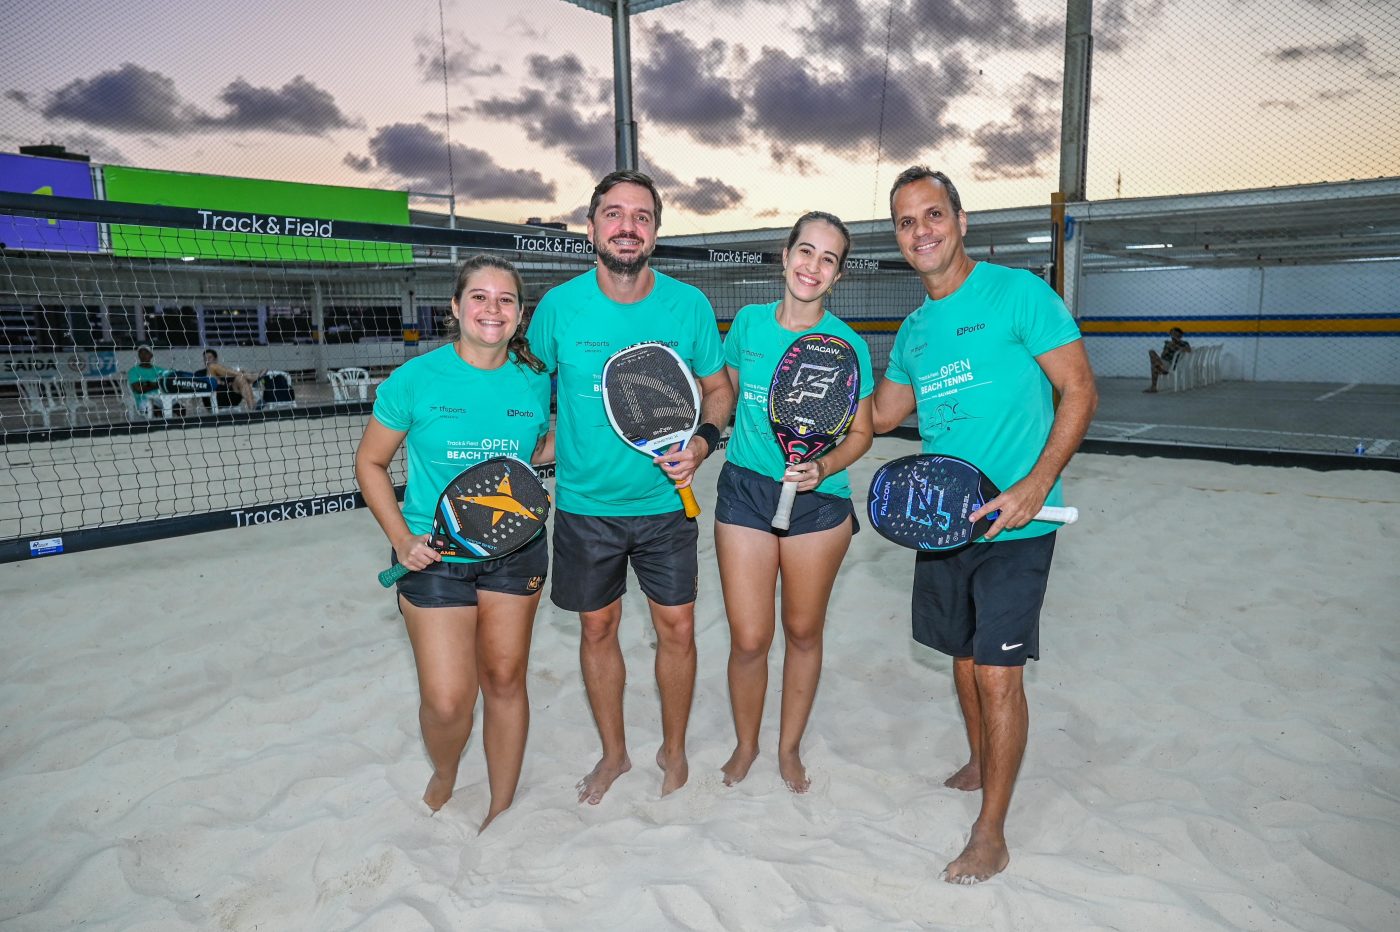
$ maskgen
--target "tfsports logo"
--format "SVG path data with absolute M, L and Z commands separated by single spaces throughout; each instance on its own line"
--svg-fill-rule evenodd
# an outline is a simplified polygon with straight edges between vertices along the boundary
M 985 328 L 985 323 L 979 323 L 975 325 L 964 327 L 959 327 L 954 336 L 960 336 L 972 332 L 979 331 Z

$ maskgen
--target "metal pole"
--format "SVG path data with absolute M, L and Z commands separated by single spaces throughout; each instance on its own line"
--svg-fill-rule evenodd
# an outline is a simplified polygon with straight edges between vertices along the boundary
M 1059 190 L 1052 195 L 1053 263 L 1053 285 L 1060 296 L 1065 296 L 1065 247 L 1068 236 L 1065 207 L 1066 202 L 1084 201 L 1086 181 L 1086 151 L 1092 52 L 1092 0 L 1067 0 L 1065 54 L 1064 63 Z
M 636 125 L 633 119 L 630 59 L 629 0 L 615 0 L 613 15 L 614 86 L 615 96 L 616 168 L 636 170 L 638 161 Z

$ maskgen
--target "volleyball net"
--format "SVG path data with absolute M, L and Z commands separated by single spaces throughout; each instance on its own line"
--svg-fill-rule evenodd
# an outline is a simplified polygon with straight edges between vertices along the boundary
M 549 288 L 592 267 L 595 255 L 584 236 L 546 228 L 471 231 L 7 193 L 0 193 L 0 229 L 12 231 L 0 255 L 0 444 L 8 481 L 0 484 L 0 562 L 220 528 L 240 528 L 358 507 L 352 460 L 379 382 L 407 359 L 441 346 L 458 264 L 473 253 L 488 252 L 514 261 L 525 283 L 527 312 Z M 763 249 L 658 245 L 652 266 L 705 291 L 723 331 L 741 306 L 782 296 L 781 241 Z M 924 296 L 918 280 L 903 263 L 854 257 L 828 306 L 868 338 L 877 371 L 883 368 L 899 322 Z M 405 481 L 402 454 L 390 470 L 397 485 Z

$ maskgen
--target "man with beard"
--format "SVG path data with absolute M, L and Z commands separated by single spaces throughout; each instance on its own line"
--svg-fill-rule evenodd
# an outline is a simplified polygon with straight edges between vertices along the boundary
M 588 209 L 588 235 L 598 255 L 595 268 L 550 290 L 542 299 L 527 331 L 531 348 L 558 377 L 557 461 L 551 599 L 560 609 L 579 612 L 582 627 L 579 663 L 602 746 L 602 759 L 578 784 L 580 802 L 598 804 L 615 779 L 631 768 L 624 735 L 623 698 L 626 672 L 618 636 L 628 560 L 648 601 L 658 640 L 655 669 L 661 701 L 662 745 L 655 758 L 663 773 L 662 796 L 684 785 L 688 776 L 685 739 L 695 680 L 694 606 L 698 579 L 697 524 L 686 517 L 675 487 L 689 483 L 699 465 L 714 448 L 735 407 L 713 309 L 701 291 L 649 267 L 663 208 L 652 178 L 634 170 L 608 174 L 595 188 Z M 599 385 L 604 364 L 616 351 L 641 342 L 660 342 L 672 347 L 696 374 L 702 390 L 701 425 L 685 450 L 669 452 L 651 462 L 621 449 L 609 425 Z

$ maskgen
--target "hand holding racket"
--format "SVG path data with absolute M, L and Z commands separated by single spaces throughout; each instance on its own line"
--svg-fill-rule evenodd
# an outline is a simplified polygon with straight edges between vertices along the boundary
M 493 559 L 507 555 L 533 540 L 543 529 L 551 507 L 549 494 L 532 468 L 520 460 L 502 456 L 480 462 L 459 473 L 445 488 L 437 501 L 429 544 L 443 556 Z M 401 562 L 377 575 L 382 586 L 389 587 L 411 570 Z
M 770 425 L 789 465 L 806 463 L 826 453 L 851 428 L 859 403 L 860 376 L 856 351 L 847 341 L 835 336 L 813 333 L 798 338 L 783 355 L 773 374 L 768 395 Z M 771 526 L 780 530 L 788 529 L 798 482 L 785 478 Z
M 674 350 L 661 343 L 643 343 L 621 350 L 608 359 L 603 369 L 601 381 L 603 401 L 608 418 L 615 431 L 633 449 L 654 459 L 675 444 L 686 445 L 699 423 L 700 401 L 699 388 L 689 368 Z M 677 485 L 688 518 L 696 517 L 702 512 L 688 484 L 684 486 Z
M 972 522 L 969 516 L 1002 493 L 976 466 L 960 458 L 931 454 L 919 454 L 898 458 L 882 466 L 873 477 L 867 503 L 868 516 L 877 533 L 896 544 L 918 550 L 945 551 L 957 549 L 983 536 L 995 521 L 999 513 L 994 511 Z M 1078 520 L 1077 508 L 1046 506 L 1035 515 L 1035 519 L 1069 524 Z

